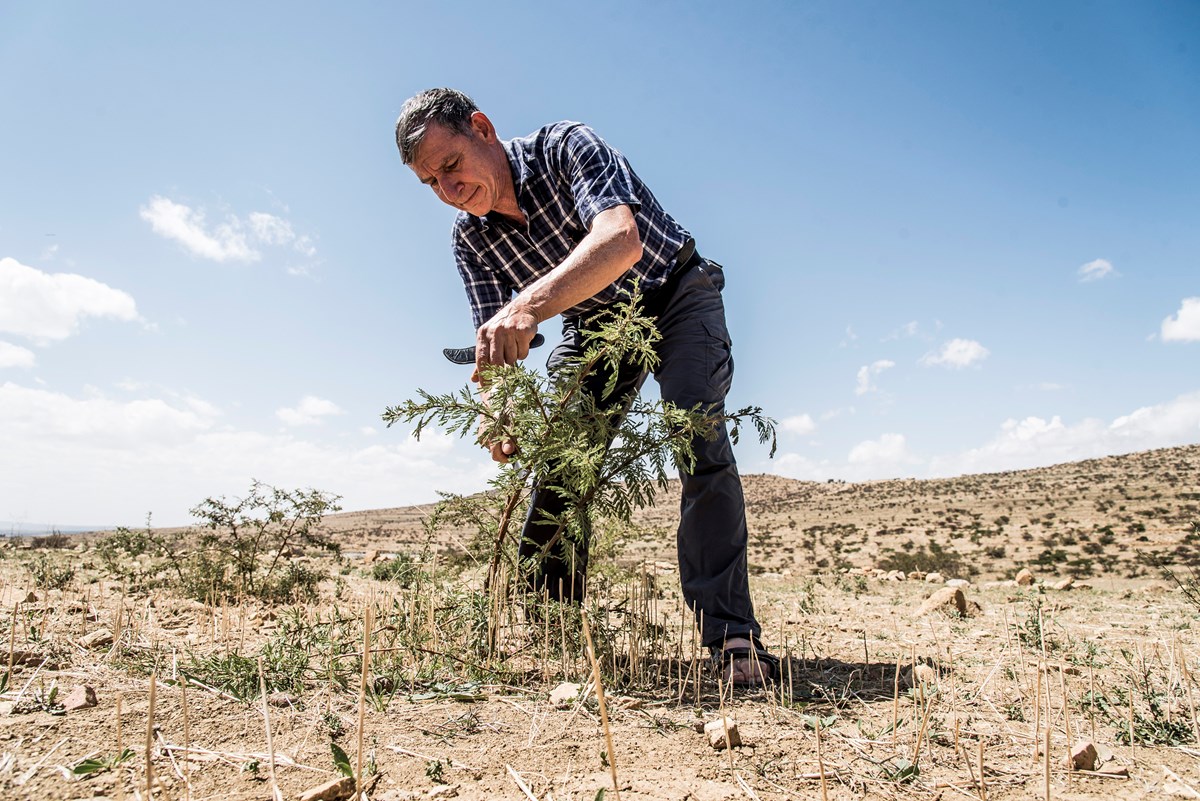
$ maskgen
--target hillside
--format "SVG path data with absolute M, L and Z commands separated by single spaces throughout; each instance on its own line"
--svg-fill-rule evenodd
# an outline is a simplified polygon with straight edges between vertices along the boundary
M 915 562 L 920 569 L 945 569 L 957 564 L 959 573 L 990 578 L 1009 576 L 1022 566 L 1036 566 L 1043 572 L 1081 577 L 1100 575 L 1135 576 L 1146 573 L 1145 556 L 1183 564 L 1199 556 L 1193 524 L 1200 524 L 1200 444 L 1096 459 L 1036 469 L 931 480 L 905 479 L 856 483 L 799 481 L 771 475 L 744 475 L 751 540 L 750 559 L 753 571 L 804 573 Z M 412 507 L 344 513 L 327 518 L 324 525 L 351 549 L 414 552 L 427 540 L 422 525 L 432 506 Z M 640 530 L 624 549 L 625 560 L 673 560 L 679 484 L 673 481 L 653 508 L 642 510 L 635 518 Z M 451 528 L 438 532 L 437 543 L 443 553 L 461 552 L 471 537 L 468 530 Z

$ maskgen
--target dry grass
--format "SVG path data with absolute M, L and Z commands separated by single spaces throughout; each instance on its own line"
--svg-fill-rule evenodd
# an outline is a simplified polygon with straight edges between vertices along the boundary
M 768 640 L 785 659 L 785 682 L 770 690 L 722 695 L 703 663 L 670 566 L 669 503 L 642 517 L 648 534 L 625 544 L 623 566 L 588 610 L 609 725 L 602 725 L 591 664 L 572 610 L 548 605 L 532 620 L 508 606 L 496 631 L 497 653 L 486 653 L 489 602 L 471 589 L 480 569 L 469 560 L 469 532 L 443 532 L 435 561 L 402 583 L 375 579 L 361 552 L 418 554 L 420 509 L 338 515 L 324 524 L 351 552 L 349 561 L 329 561 L 320 604 L 284 608 L 186 601 L 164 588 L 139 596 L 100 576 L 90 545 L 51 554 L 76 572 L 62 587 L 37 590 L 35 552 L 7 549 L 0 563 L 0 627 L 13 665 L 0 716 L 0 796 L 7 798 L 264 798 L 275 783 L 288 799 L 339 775 L 330 743 L 338 745 L 372 798 L 425 798 L 445 783 L 461 798 L 593 799 L 612 784 L 611 764 L 617 764 L 621 798 L 1101 798 L 1161 796 L 1165 768 L 1199 787 L 1195 607 L 1136 559 L 1154 551 L 1180 565 L 1188 558 L 1200 489 L 1200 446 L 1152 452 L 1033 471 L 932 482 L 812 484 L 769 477 L 748 477 L 757 606 Z M 933 588 L 923 581 L 885 582 L 863 572 L 895 552 L 937 557 L 935 543 L 979 570 L 966 594 L 979 608 L 969 617 L 912 614 Z M 1091 738 L 1129 778 L 1067 770 L 1069 747 Z M 712 750 L 694 727 L 723 711 L 737 721 L 745 745 L 728 753 Z M 96 688 L 99 706 L 58 715 L 64 696 L 83 682 Z M 548 702 L 548 691 L 565 679 L 588 687 L 585 698 L 561 710 Z M 117 761 L 119 745 L 145 730 L 148 743 L 134 757 Z M 1028 565 L 1043 582 L 1019 588 L 1006 578 Z M 1086 586 L 1056 591 L 1050 586 L 1073 568 Z M 113 643 L 89 648 L 81 643 L 100 627 L 113 633 Z M 103 766 L 81 778 L 70 770 L 89 758 Z

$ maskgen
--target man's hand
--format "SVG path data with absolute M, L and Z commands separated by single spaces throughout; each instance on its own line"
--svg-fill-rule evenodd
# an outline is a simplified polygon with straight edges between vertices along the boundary
M 516 453 L 517 449 L 516 440 L 508 439 L 497 441 L 490 441 L 485 439 L 488 429 L 492 427 L 493 423 L 486 415 L 481 414 L 477 431 L 477 440 L 484 448 L 490 452 L 493 461 L 500 463 L 507 463 L 510 457 Z
M 481 326 L 477 332 L 476 355 L 476 369 L 471 380 L 478 382 L 481 369 L 489 365 L 512 365 L 528 356 L 531 342 L 537 330 L 538 320 L 534 314 L 526 309 L 509 304 Z

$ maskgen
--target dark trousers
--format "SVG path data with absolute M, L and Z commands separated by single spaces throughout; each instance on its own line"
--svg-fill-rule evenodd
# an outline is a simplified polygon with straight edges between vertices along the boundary
M 719 426 L 715 440 L 696 439 L 694 469 L 680 474 L 682 489 L 677 545 L 683 597 L 700 622 L 703 645 L 718 645 L 727 637 L 761 635 L 750 598 L 747 565 L 747 528 L 742 488 L 726 427 Z M 657 325 L 663 337 L 656 347 L 660 362 L 654 373 L 664 399 L 686 409 L 700 404 L 714 414 L 724 414 L 724 401 L 732 383 L 733 361 L 721 293 L 725 280 L 719 264 L 703 260 L 685 273 L 665 296 L 651 298 L 647 308 L 657 310 Z M 581 601 L 586 588 L 587 526 L 583 524 L 584 541 L 575 546 L 560 541 L 546 548 L 560 527 L 546 521 L 545 514 L 560 518 L 566 510 L 566 500 L 549 488 L 534 491 L 518 551 L 523 562 L 533 556 L 538 562 L 529 578 L 529 590 L 561 600 Z M 562 340 L 551 353 L 547 365 L 551 373 L 584 350 L 578 319 L 565 319 Z M 630 365 L 620 371 L 616 390 L 605 402 L 627 406 L 644 381 L 647 374 Z M 597 374 L 587 388 L 598 399 L 605 377 Z

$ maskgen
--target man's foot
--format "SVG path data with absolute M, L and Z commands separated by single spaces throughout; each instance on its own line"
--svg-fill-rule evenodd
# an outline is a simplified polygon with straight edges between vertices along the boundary
M 722 671 L 721 682 L 737 687 L 751 687 L 763 685 L 778 680 L 779 660 L 760 645 L 744 637 L 734 637 L 726 640 L 722 647 L 712 649 L 713 663 Z

